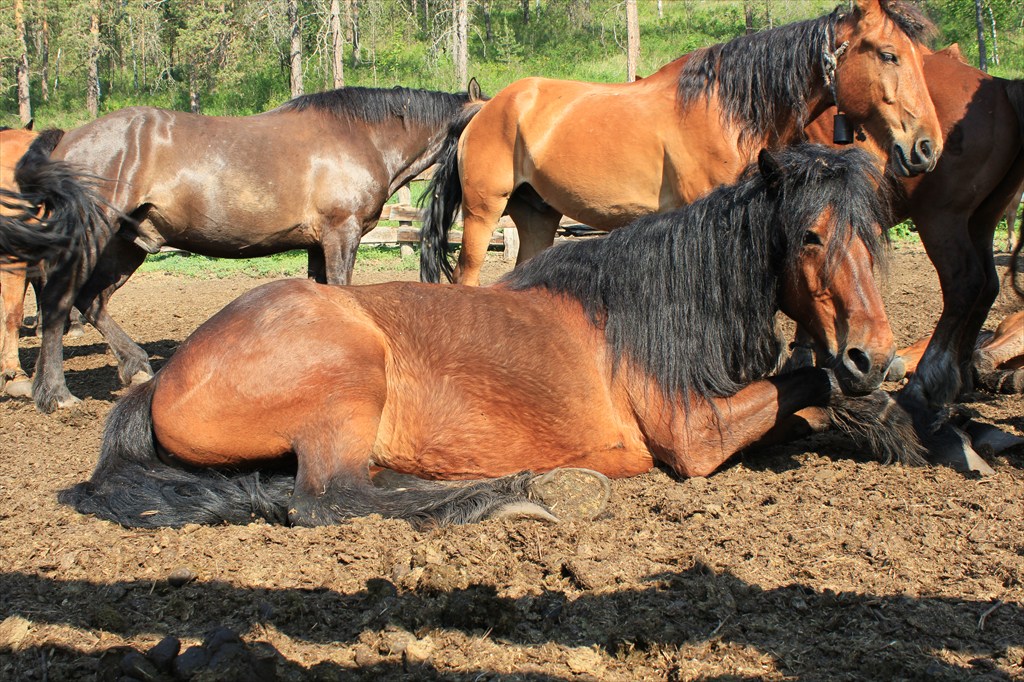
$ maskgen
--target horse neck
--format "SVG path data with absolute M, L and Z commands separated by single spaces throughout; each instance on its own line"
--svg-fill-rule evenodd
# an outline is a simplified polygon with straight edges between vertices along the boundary
M 389 194 L 392 194 L 433 164 L 444 143 L 448 133 L 449 122 L 444 122 L 435 126 L 423 123 L 414 123 L 407 126 L 398 120 L 375 127 L 372 136 L 390 176 Z

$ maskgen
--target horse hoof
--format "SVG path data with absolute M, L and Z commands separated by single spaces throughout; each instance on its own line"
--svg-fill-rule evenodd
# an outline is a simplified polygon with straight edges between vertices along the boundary
M 573 519 L 592 520 L 605 510 L 611 494 L 611 484 L 607 477 L 596 471 L 579 468 L 560 468 L 536 477 L 530 482 L 528 489 L 530 498 L 544 504 L 554 515 L 563 520 Z
M 69 409 L 81 404 L 82 400 L 74 396 L 70 396 L 68 397 L 57 401 L 57 407 L 60 409 Z
M 972 445 L 976 450 L 987 451 L 993 454 L 998 454 L 1012 447 L 1024 445 L 1024 438 L 1009 433 L 991 425 L 972 421 L 968 421 L 964 428 L 971 440 Z
M 144 371 L 139 371 L 132 376 L 130 380 L 130 385 L 133 386 L 144 384 L 151 380 L 154 376 Z
M 77 339 L 81 338 L 85 335 L 85 331 L 83 325 L 72 325 L 67 331 L 65 335 L 67 339 Z
M 9 381 L 4 388 L 4 391 L 8 396 L 20 398 L 32 398 L 32 381 L 26 378 Z
M 929 446 L 932 462 L 948 466 L 962 473 L 975 472 L 983 476 L 992 475 L 996 473 L 973 448 L 970 437 L 963 431 L 951 424 L 947 423 L 941 427 L 939 432 Z
M 488 519 L 494 519 L 517 518 L 515 519 L 527 518 L 555 523 L 558 523 L 560 519 L 552 514 L 540 504 L 524 501 L 519 501 L 506 504 L 496 509 L 487 516 Z
M 885 380 L 889 382 L 896 382 L 900 381 L 906 377 L 906 365 L 904 360 L 900 355 L 895 356 L 888 369 L 886 375 Z

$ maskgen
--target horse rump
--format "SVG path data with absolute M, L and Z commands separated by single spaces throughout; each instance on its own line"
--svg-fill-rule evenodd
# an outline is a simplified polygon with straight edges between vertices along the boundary
M 259 518 L 276 523 L 285 523 L 295 477 L 280 474 L 266 475 L 255 473 L 231 475 L 212 470 L 192 471 L 167 464 L 160 459 L 155 445 L 150 407 L 157 382 L 151 381 L 133 389 L 114 407 L 106 424 L 99 462 L 90 480 L 61 492 L 58 499 L 84 514 L 90 514 L 129 527 L 179 527 L 189 523 L 208 524 L 243 524 Z

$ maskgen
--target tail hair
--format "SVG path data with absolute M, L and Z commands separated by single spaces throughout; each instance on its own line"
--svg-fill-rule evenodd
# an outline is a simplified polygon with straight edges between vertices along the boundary
M 96 190 L 97 178 L 82 172 L 67 161 L 50 159 L 50 154 L 64 135 L 63 131 L 54 129 L 41 133 L 17 163 L 14 176 L 18 191 L 0 190 L 0 203 L 9 211 L 0 224 L 0 251 L 30 262 L 64 263 L 80 257 L 98 233 L 107 233 L 112 229 L 103 209 L 107 206 Z
M 450 257 L 449 232 L 462 201 L 462 189 L 458 166 L 458 142 L 466 126 L 483 104 L 472 107 L 468 107 L 459 119 L 453 122 L 437 160 L 436 170 L 425 194 L 421 198 L 421 202 L 429 202 L 426 207 L 426 214 L 421 232 L 421 255 L 420 278 L 422 282 L 438 283 L 442 272 L 450 282 L 454 276 L 454 267 Z

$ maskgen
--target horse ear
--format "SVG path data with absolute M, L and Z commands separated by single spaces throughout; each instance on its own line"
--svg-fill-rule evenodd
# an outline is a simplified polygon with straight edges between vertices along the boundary
M 478 82 L 475 77 L 470 79 L 467 87 L 467 91 L 471 102 L 479 101 L 483 99 L 482 91 Z
M 882 17 L 884 16 L 884 11 L 880 3 L 880 0 L 855 0 L 854 4 L 856 7 L 865 18 L 871 18 L 875 16 Z
M 24 130 L 29 130 L 29 131 L 33 130 L 34 120 L 34 118 L 28 121 L 24 127 Z
M 778 191 L 782 184 L 784 175 L 780 165 L 770 152 L 766 149 L 762 149 L 759 153 L 758 158 L 758 166 L 761 174 L 769 191 L 774 192 Z

